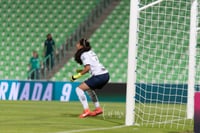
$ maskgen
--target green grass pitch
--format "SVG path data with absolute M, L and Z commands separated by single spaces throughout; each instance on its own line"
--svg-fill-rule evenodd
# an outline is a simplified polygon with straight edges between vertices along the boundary
M 125 116 L 125 103 L 118 103 L 102 102 L 101 104 L 104 109 L 104 114 L 100 115 L 96 117 L 89 117 L 81 120 L 78 116 L 82 111 L 82 105 L 78 102 L 56 102 L 22 101 L 0 101 L 0 133 L 187 133 L 192 132 L 192 129 L 182 130 L 178 129 L 158 128 L 152 128 L 133 126 L 128 127 L 124 126 Z M 93 106 L 91 103 L 90 108 L 91 106 L 91 110 Z

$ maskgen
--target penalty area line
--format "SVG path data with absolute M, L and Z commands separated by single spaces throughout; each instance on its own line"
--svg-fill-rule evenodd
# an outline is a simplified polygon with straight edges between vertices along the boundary
M 58 133 L 77 133 L 91 131 L 95 131 L 99 130 L 97 131 L 102 130 L 116 129 L 120 128 L 127 127 L 126 125 L 122 125 L 120 126 L 116 126 L 104 128 L 97 128 L 85 129 L 73 130 L 69 131 L 55 132 Z

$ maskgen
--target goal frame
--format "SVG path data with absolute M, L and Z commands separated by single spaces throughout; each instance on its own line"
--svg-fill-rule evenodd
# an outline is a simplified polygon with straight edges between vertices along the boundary
M 127 76 L 126 97 L 126 109 L 125 124 L 126 126 L 135 125 L 135 105 L 136 85 L 136 79 L 137 53 L 137 45 L 138 41 L 137 38 L 139 14 L 140 11 L 152 6 L 156 5 L 165 0 L 158 0 L 149 4 L 139 8 L 139 0 L 131 0 L 130 3 L 130 9 L 129 30 L 129 34 L 128 55 L 128 63 Z M 198 26 L 197 22 L 198 4 L 197 0 L 191 0 L 190 20 L 190 27 L 189 48 L 189 55 L 188 78 L 187 105 L 187 119 L 193 119 L 194 115 L 194 102 L 195 82 L 195 76 L 196 54 L 197 36 Z

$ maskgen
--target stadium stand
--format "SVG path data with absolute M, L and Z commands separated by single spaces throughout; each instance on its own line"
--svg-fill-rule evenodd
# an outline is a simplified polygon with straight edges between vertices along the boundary
M 127 74 L 127 63 L 128 41 L 129 14 L 129 8 L 130 4 L 129 1 L 121 1 L 120 3 L 113 11 L 104 22 L 99 29 L 97 29 L 95 33 L 90 37 L 90 41 L 92 45 L 93 49 L 98 55 L 101 61 L 108 69 L 110 73 L 111 77 L 110 82 L 126 82 Z M 156 58 L 150 57 L 142 58 L 151 63 L 156 60 L 160 64 L 168 64 L 166 65 L 174 64 L 176 65 L 173 71 L 170 67 L 163 68 L 163 72 L 168 73 L 169 77 L 164 77 L 165 75 L 163 73 L 159 73 L 160 69 L 159 66 L 152 65 L 148 65 L 150 70 L 155 70 L 155 74 L 149 71 L 144 70 L 140 68 L 145 65 L 138 61 L 138 72 L 142 73 L 142 77 L 137 77 L 141 82 L 143 78 L 151 79 L 155 79 L 155 82 L 163 82 L 165 78 L 167 80 L 184 82 L 188 79 L 184 79 L 184 76 L 180 75 L 187 75 L 187 69 L 183 69 L 178 75 L 171 77 L 170 74 L 176 72 L 176 68 L 187 68 L 187 64 L 188 64 L 186 55 L 175 54 L 177 60 L 164 60 L 160 58 Z M 158 32 L 161 34 L 165 32 L 166 36 L 165 38 L 159 37 L 153 38 L 153 40 L 157 40 L 157 42 L 164 42 L 164 45 L 155 45 L 153 41 L 150 41 L 152 38 L 146 34 L 145 36 L 140 32 L 139 36 L 144 36 L 146 41 L 145 43 L 147 48 L 153 48 L 158 47 L 158 49 L 162 47 L 162 49 L 166 49 L 163 54 L 160 50 L 155 51 L 153 50 L 149 52 L 156 57 L 167 56 L 169 53 L 165 51 L 183 50 L 183 51 L 187 52 L 188 44 L 188 35 L 183 32 L 180 32 L 182 27 L 177 27 L 174 25 L 168 25 L 171 26 L 175 26 L 174 29 L 178 29 L 175 31 L 163 31 L 160 27 L 160 29 L 156 28 L 151 32 Z M 74 73 L 77 66 L 72 58 L 51 80 L 59 80 L 64 81 L 69 80 L 69 77 Z M 171 21 L 172 17 L 165 16 L 160 13 L 159 16 L 157 14 L 153 15 L 150 15 L 154 17 L 148 19 L 151 20 L 165 19 L 167 21 Z M 177 43 L 180 41 L 185 41 L 184 44 L 185 46 L 181 48 L 177 45 L 177 47 L 169 47 L 168 43 Z M 148 53 L 147 49 L 143 47 L 139 47 L 138 52 L 138 56 L 143 56 L 147 55 L 141 53 Z M 147 18 L 146 21 L 140 20 L 140 24 L 143 25 L 142 23 L 151 23 L 151 26 L 157 27 L 158 23 L 156 21 L 148 22 Z M 173 20 L 175 22 L 180 22 L 184 20 L 184 18 L 178 18 L 174 17 Z M 166 9 L 169 14 L 175 11 L 170 9 Z M 146 33 L 150 32 L 148 28 L 149 27 L 145 27 Z M 186 15 L 189 15 L 188 12 L 181 12 Z M 167 38 L 167 35 L 172 36 L 171 38 Z M 185 30 L 190 30 L 187 26 Z M 142 19 L 147 16 L 141 16 Z M 181 58 L 179 62 L 176 61 Z M 143 26 L 139 28 L 144 28 Z M 85 79 L 83 78 L 78 80 Z M 184 5 L 181 6 L 184 7 Z
M 128 48 L 127 50 L 128 42 L 128 38 L 129 16 L 129 1 L 121 1 L 119 5 L 117 6 L 103 23 L 95 32 L 90 38 L 90 41 L 94 51 L 96 52 L 99 57 L 100 61 L 107 67 L 110 72 L 111 76 L 111 78 L 110 82 L 124 82 L 126 81 L 127 59 L 127 54 Z M 77 67 L 81 67 L 75 63 L 73 58 L 71 58 L 63 68 L 57 73 L 56 73 L 54 77 L 52 77 L 52 80 L 57 80 L 64 81 L 69 80 L 69 77 L 76 71 Z M 86 78 L 82 78 L 77 81 L 80 81 Z M 88 75 L 84 76 L 87 77 Z
M 0 0 L 0 13 L 1 15 L 0 22 L 2 26 L 0 29 L 1 36 L 0 41 L 1 41 L 0 48 L 1 46 L 0 59 L 1 57 L 0 64 L 1 67 L 0 74 L 1 79 L 27 79 L 27 73 L 28 69 L 27 65 L 31 56 L 31 51 L 36 49 L 39 53 L 39 56 L 42 57 L 43 44 L 47 34 L 51 32 L 58 48 L 61 44 L 65 43 L 66 37 L 71 34 L 78 27 L 79 23 L 83 21 L 95 6 L 98 1 L 91 1 L 87 0 L 81 1 L 75 1 L 65 0 L 61 1 L 43 0 L 13 0 Z
M 0 77 L 4 79 L 27 79 L 27 64 L 31 55 L 30 53 L 33 49 L 38 50 L 41 56 L 44 41 L 47 33 L 52 33 L 56 43 L 58 46 L 64 42 L 67 36 L 71 34 L 79 24 L 94 7 L 97 1 L 67 1 L 69 0 L 62 1 L 40 0 L 30 1 L 32 0 L 18 0 L 14 1 L 8 0 L 2 0 L 0 3 L 0 12 L 2 15 L 0 22 L 3 26 L 0 30 L 2 36 L 0 39 L 1 43 L 0 62 Z M 129 8 L 130 4 L 129 1 L 121 1 L 119 5 L 117 6 L 103 23 L 90 38 L 91 45 L 103 64 L 107 67 L 110 72 L 111 76 L 110 82 L 126 82 L 127 70 L 128 34 L 129 18 Z M 70 76 L 73 74 L 78 67 L 73 58 L 71 58 L 64 67 L 50 79 L 53 80 L 68 81 Z M 147 77 L 157 79 L 156 77 L 152 77 L 158 74 L 153 74 L 149 71 L 142 70 L 138 67 L 138 71 L 144 74 L 143 77 L 136 77 L 141 79 Z M 183 60 L 187 58 L 182 55 L 177 55 L 176 59 L 180 58 L 184 59 L 176 64 L 186 68 L 187 62 Z M 178 35 L 177 39 L 188 38 L 183 33 L 178 34 L 174 31 L 171 32 L 165 31 L 167 34 L 174 35 Z M 152 43 L 150 41 L 150 36 L 146 36 L 146 44 L 152 47 L 157 47 Z M 174 40 L 167 38 L 159 38 L 158 36 L 157 40 L 165 39 L 164 40 L 167 45 L 169 40 L 176 42 L 181 40 Z M 157 62 L 170 64 L 172 62 L 163 60 L 161 62 L 158 58 Z M 142 53 L 148 52 L 141 47 L 137 50 Z M 167 49 L 173 51 L 175 48 L 162 45 Z M 172 71 L 170 68 L 166 68 L 168 73 L 172 73 L 177 70 Z M 181 78 L 185 76 L 178 76 L 179 80 L 184 81 L 187 80 Z M 176 80 L 178 77 L 166 77 L 169 79 Z M 188 71 L 182 71 L 181 74 L 186 75 Z M 145 58 L 150 61 L 155 59 L 148 57 Z M 157 14 L 152 16 L 157 20 Z M 139 66 L 146 65 L 139 62 Z M 156 67 L 153 69 L 160 69 L 155 66 L 149 66 L 150 67 Z M 157 56 L 161 55 L 161 54 L 158 50 Z M 159 17 L 164 19 L 161 13 Z M 162 74 L 158 76 L 162 80 Z M 200 41 L 200 37 L 198 35 L 198 42 Z M 168 54 L 166 53 L 162 53 L 163 56 Z M 152 25 L 157 25 L 156 21 Z M 84 9 L 80 12 L 79 8 Z M 162 33 L 164 31 L 161 30 L 158 32 Z M 164 18 L 170 20 L 171 22 L 171 18 Z M 176 21 L 177 17 L 172 19 Z M 173 12 L 169 8 L 169 12 Z M 140 21 L 140 23 L 144 23 L 144 21 Z M 139 36 L 143 36 L 142 32 Z M 185 47 L 183 50 L 187 52 Z M 199 52 L 196 53 L 199 57 Z M 198 65 L 199 67 L 199 61 L 197 61 Z M 78 80 L 85 79 L 83 78 Z M 198 52 L 199 48 L 197 48 Z

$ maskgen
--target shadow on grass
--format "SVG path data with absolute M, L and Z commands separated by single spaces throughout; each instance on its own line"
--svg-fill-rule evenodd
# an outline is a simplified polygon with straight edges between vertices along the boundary
M 90 116 L 86 118 L 81 118 L 84 119 L 94 119 L 100 121 L 106 121 L 110 123 L 112 123 L 118 125 L 122 125 L 125 123 L 121 122 L 123 120 L 119 121 L 121 120 L 117 118 L 105 118 L 101 115 L 98 116 Z M 66 117 L 68 117 L 82 119 L 80 118 L 79 118 L 79 114 L 71 113 L 65 113 L 61 114 L 61 116 Z
M 92 117 L 90 118 L 95 119 L 101 121 L 105 121 L 118 125 L 122 125 L 125 123 L 121 122 L 123 121 L 117 118 L 105 118 L 101 115 L 98 116 Z M 123 118 L 123 120 L 124 120 L 124 119 Z
M 66 117 L 78 118 L 78 114 L 72 113 L 64 113 L 62 114 L 61 115 L 61 116 Z

